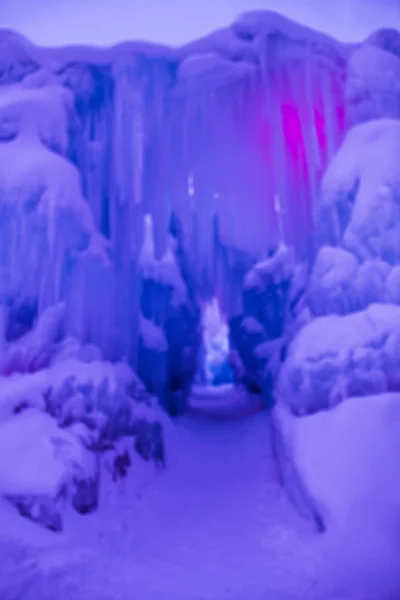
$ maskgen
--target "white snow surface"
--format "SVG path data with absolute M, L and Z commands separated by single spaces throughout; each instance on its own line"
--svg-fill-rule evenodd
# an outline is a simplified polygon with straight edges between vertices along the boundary
M 84 517 L 71 513 L 66 520 L 66 532 L 52 537 L 40 530 L 36 534 L 29 523 L 10 515 L 6 506 L 0 505 L 0 517 L 9 521 L 0 533 L 0 593 L 2 600 L 65 600 L 68 596 L 80 600 L 115 600 L 138 597 L 142 600 L 229 600 L 264 600 L 268 598 L 275 600 L 393 600 L 398 576 L 386 569 L 386 579 L 376 580 L 376 568 L 372 574 L 373 544 L 364 551 L 365 535 L 358 544 L 359 531 L 349 522 L 346 530 L 339 531 L 333 527 L 323 535 L 314 534 L 309 523 L 299 517 L 276 482 L 276 467 L 268 436 L 268 415 L 264 413 L 244 420 L 226 423 L 201 422 L 190 416 L 174 424 L 165 421 L 168 467 L 166 472 L 156 472 L 137 458 L 127 480 L 117 485 L 111 483 L 108 472 L 103 472 L 99 512 Z M 307 447 L 317 451 L 322 436 L 314 433 L 315 441 L 308 438 Z M 363 489 L 363 470 L 358 477 L 360 494 Z M 348 452 L 354 450 L 348 437 Z M 387 568 L 378 560 L 379 569 Z M 375 517 L 370 506 L 368 516 Z M 375 444 L 381 441 L 378 435 L 374 439 Z M 351 553 L 346 549 L 351 540 Z

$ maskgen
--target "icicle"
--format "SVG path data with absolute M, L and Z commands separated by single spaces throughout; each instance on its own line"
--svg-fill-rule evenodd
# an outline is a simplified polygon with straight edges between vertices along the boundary
M 333 97 L 333 88 L 331 79 L 326 76 L 322 78 L 322 89 L 324 109 L 324 113 L 326 130 L 327 147 L 328 161 L 332 158 L 337 149 L 338 141 L 339 143 L 337 132 L 338 128 L 337 121 L 335 101 Z
M 315 110 L 315 94 L 313 85 L 312 70 L 312 56 L 308 43 L 307 48 L 305 70 L 306 68 L 306 116 L 304 120 L 303 133 L 304 144 L 305 142 L 307 168 L 310 180 L 311 196 L 311 210 L 316 205 L 318 194 L 319 184 L 318 175 L 321 171 L 322 165 L 322 159 L 316 127 L 314 112 Z

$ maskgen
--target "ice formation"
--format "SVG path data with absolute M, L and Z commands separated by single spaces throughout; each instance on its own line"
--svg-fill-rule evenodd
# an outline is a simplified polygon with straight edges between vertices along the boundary
M 398 471 L 395 460 L 400 382 L 400 34 L 393 30 L 378 30 L 361 44 L 345 45 L 273 13 L 256 12 L 243 15 L 231 26 L 178 49 L 131 42 L 108 48 L 39 48 L 13 32 L 0 30 L 0 494 L 23 514 L 51 529 L 61 530 L 66 503 L 85 515 L 98 505 L 100 462 L 110 470 L 113 482 L 126 477 L 133 453 L 166 467 L 159 402 L 171 415 L 182 415 L 189 407 L 192 418 L 218 420 L 241 418 L 267 407 L 271 456 L 278 478 L 302 513 L 313 520 L 319 531 L 349 525 L 360 509 L 357 527 L 380 532 L 380 548 L 399 547 L 389 530 L 398 513 Z M 221 386 L 219 390 L 192 386 L 205 364 L 210 347 L 216 360 L 232 366 L 235 388 Z M 204 336 L 204 308 L 212 301 L 223 314 L 214 335 Z M 12 473 L 2 457 L 12 453 L 18 468 Z M 385 502 L 375 486 L 381 486 L 389 496 Z
M 39 297 L 41 308 L 62 299 L 76 307 L 69 323 L 72 333 L 99 345 L 108 357 L 137 361 L 138 319 L 140 271 L 138 267 L 144 233 L 144 215 L 152 215 L 155 259 L 161 259 L 167 250 L 172 213 L 182 226 L 186 257 L 197 291 L 208 298 L 219 293 L 226 279 L 221 271 L 227 270 L 229 279 L 236 277 L 223 249 L 240 251 L 258 259 L 284 238 L 302 256 L 310 250 L 313 207 L 321 174 L 344 133 L 344 76 L 348 49 L 326 37 L 296 25 L 277 15 L 247 14 L 228 29 L 177 50 L 129 42 L 110 49 L 78 48 L 40 49 L 12 32 L 2 31 L 1 148 L 5 156 L 0 179 L 3 211 L 18 211 L 3 219 L 5 255 L 1 263 L 7 283 L 4 296 L 20 289 L 26 295 Z

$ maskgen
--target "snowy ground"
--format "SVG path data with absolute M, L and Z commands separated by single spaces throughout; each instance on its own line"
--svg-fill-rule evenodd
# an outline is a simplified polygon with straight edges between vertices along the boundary
M 299 517 L 275 483 L 276 475 L 269 445 L 267 415 L 261 412 L 246 419 L 227 422 L 201 419 L 193 415 L 166 427 L 168 468 L 166 472 L 157 472 L 143 462 L 135 463 L 130 479 L 117 486 L 111 483 L 106 472 L 103 477 L 102 505 L 96 514 L 82 517 L 71 513 L 66 520 L 65 534 L 50 534 L 0 507 L 0 599 L 5 600 L 201 600 L 384 600 L 395 597 L 362 590 L 363 576 L 359 574 L 352 581 L 352 569 L 343 567 L 344 561 L 338 560 L 339 542 L 330 534 L 318 535 L 313 532 L 309 523 Z

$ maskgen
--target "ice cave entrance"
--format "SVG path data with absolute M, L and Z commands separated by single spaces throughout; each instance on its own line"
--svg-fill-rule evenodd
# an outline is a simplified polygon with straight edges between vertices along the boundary
M 199 378 L 201 383 L 205 383 L 214 386 L 220 386 L 233 382 L 233 372 L 230 361 L 229 328 L 221 312 L 217 298 L 215 297 L 206 304 L 203 310 L 203 331 L 202 350 L 200 357 L 200 369 Z

